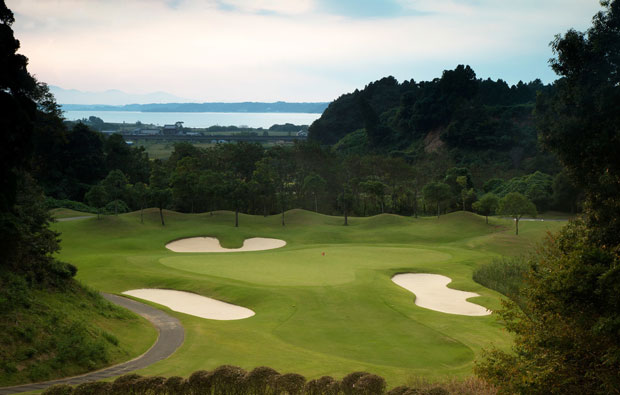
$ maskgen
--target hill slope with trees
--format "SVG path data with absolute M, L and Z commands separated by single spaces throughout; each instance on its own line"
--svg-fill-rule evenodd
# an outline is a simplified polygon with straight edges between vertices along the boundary
M 54 141 L 62 141 L 62 137 L 55 133 L 62 124 L 57 107 L 45 84 L 40 83 L 27 72 L 27 57 L 17 53 L 20 42 L 14 38 L 11 26 L 14 21 L 13 13 L 0 0 L 0 107 L 4 109 L 0 122 L 0 356 L 0 385 L 5 385 L 44 380 L 60 376 L 72 375 L 99 368 L 143 352 L 153 339 L 154 331 L 137 318 L 109 304 L 95 292 L 85 289 L 73 279 L 76 273 L 76 266 L 55 259 L 54 255 L 59 249 L 59 234 L 49 229 L 51 218 L 41 189 L 32 174 L 43 172 L 46 163 L 41 160 L 42 148 Z M 147 340 L 129 341 L 126 335 L 116 336 L 112 334 L 143 330 Z

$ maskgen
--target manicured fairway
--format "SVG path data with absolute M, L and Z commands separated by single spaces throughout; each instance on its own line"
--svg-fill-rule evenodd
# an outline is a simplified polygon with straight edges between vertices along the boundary
M 138 373 L 186 376 L 195 370 L 210 369 L 223 364 L 233 364 L 248 369 L 263 365 L 285 372 L 298 372 L 310 378 L 328 374 L 338 378 L 353 371 L 364 370 L 385 376 L 390 386 L 404 383 L 412 376 L 437 377 L 471 375 L 472 363 L 480 349 L 492 343 L 505 348 L 509 340 L 493 316 L 473 317 L 441 313 L 415 306 L 413 294 L 390 281 L 393 274 L 409 272 L 442 274 L 453 279 L 449 287 L 482 295 L 468 300 L 493 310 L 500 306 L 498 294 L 475 283 L 471 278 L 474 268 L 501 254 L 527 253 L 546 231 L 560 229 L 562 222 L 530 222 L 521 224 L 519 237 L 513 235 L 512 221 L 492 219 L 487 226 L 483 218 L 469 213 L 456 213 L 436 218 L 413 219 L 391 215 L 350 219 L 350 226 L 342 226 L 343 219 L 295 210 L 286 213 L 286 227 L 280 226 L 280 216 L 260 217 L 241 215 L 239 228 L 234 228 L 234 214 L 226 212 L 194 215 L 166 212 L 166 227 L 161 227 L 157 210 L 148 210 L 142 225 L 139 213 L 58 223 L 53 226 L 62 233 L 61 259 L 74 263 L 79 268 L 77 279 L 101 291 L 117 293 L 137 288 L 165 288 L 193 292 L 248 308 L 257 313 L 254 317 L 233 321 L 205 320 L 160 307 L 181 320 L 186 329 L 186 341 L 177 354 Z M 247 237 L 265 237 L 286 240 L 287 246 L 275 250 L 227 253 L 176 253 L 165 248 L 165 244 L 173 240 L 197 236 L 216 236 L 225 248 L 239 248 Z

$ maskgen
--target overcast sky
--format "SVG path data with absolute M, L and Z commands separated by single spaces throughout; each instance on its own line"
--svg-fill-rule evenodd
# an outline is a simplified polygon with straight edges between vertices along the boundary
M 86 91 L 117 89 L 132 93 L 163 91 L 195 101 L 329 101 L 379 78 L 392 75 L 398 79 L 430 80 L 459 64 L 469 64 L 480 78 L 501 78 L 512 83 L 540 78 L 546 83 L 556 78 L 547 65 L 552 54 L 549 45 L 555 34 L 574 28 L 584 30 L 590 26 L 592 17 L 600 8 L 597 0 L 129 0 L 5 0 L 17 17 L 13 28 L 22 45 L 20 52 L 30 58 L 29 69 L 39 80 L 65 88 Z

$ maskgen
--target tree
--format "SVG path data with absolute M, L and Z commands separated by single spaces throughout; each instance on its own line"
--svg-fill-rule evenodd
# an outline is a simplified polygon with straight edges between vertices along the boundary
M 537 214 L 536 207 L 527 197 L 520 193 L 516 192 L 511 192 L 499 201 L 498 210 L 497 209 L 498 214 L 510 216 L 515 220 L 516 230 L 516 235 L 518 235 L 519 221 L 524 215 L 536 216 Z
M 602 244 L 612 245 L 620 231 L 620 208 L 616 203 L 616 198 L 620 193 L 620 159 L 617 148 L 620 144 L 620 68 L 620 34 L 618 26 L 620 22 L 620 3 L 616 0 L 602 2 L 603 10 L 593 17 L 593 26 L 585 33 L 572 30 L 563 35 L 557 35 L 551 46 L 556 56 L 551 62 L 552 69 L 561 77 L 555 84 L 555 89 L 547 95 L 542 95 L 536 106 L 537 121 L 543 145 L 558 156 L 575 186 L 585 191 L 585 200 L 591 204 L 586 218 L 589 225 L 594 227 Z
M 291 155 L 291 151 L 280 147 L 275 147 L 270 150 L 268 162 L 273 170 L 274 182 L 276 194 L 281 207 L 281 220 L 282 226 L 285 226 L 285 221 L 284 214 L 288 205 L 289 197 L 294 181 L 295 167 Z
M 348 227 L 348 216 L 350 208 L 353 204 L 353 195 L 350 187 L 348 184 L 344 184 L 342 193 L 338 195 L 338 202 L 343 211 L 344 221 L 344 225 Z
M 44 284 L 57 285 L 62 282 L 57 280 L 71 278 L 76 272 L 75 267 L 56 260 L 54 256 L 59 249 L 58 238 L 59 234 L 49 229 L 51 217 L 45 203 L 42 192 L 30 173 L 35 165 L 34 144 L 38 132 L 34 127 L 36 118 L 49 117 L 59 123 L 58 108 L 45 85 L 37 82 L 27 71 L 27 58 L 17 52 L 21 44 L 14 36 L 11 26 L 14 21 L 14 15 L 6 6 L 4 1 L 0 0 L 0 106 L 3 114 L 0 119 L 0 275 L 4 275 L 5 271 L 23 277 L 29 286 Z M 4 283 L 0 288 L 1 298 L 6 297 Z
M 536 108 L 542 143 L 558 156 L 572 182 L 584 192 L 584 213 L 581 219 L 571 222 L 557 235 L 548 238 L 538 254 L 532 260 L 526 284 L 524 305 L 520 308 L 511 303 L 499 313 L 514 336 L 513 354 L 491 349 L 476 368 L 477 374 L 494 384 L 504 393 L 571 393 L 604 394 L 617 393 L 620 383 L 620 159 L 617 153 L 620 134 L 620 1 L 602 1 L 603 10 L 594 17 L 592 27 L 585 33 L 570 30 L 564 35 L 558 35 L 552 44 L 556 57 L 552 62 L 552 67 L 560 77 L 553 92 L 539 97 Z
M 491 193 L 487 193 L 478 201 L 473 204 L 473 209 L 480 214 L 485 216 L 486 222 L 488 225 L 488 216 L 494 212 L 498 206 L 499 202 L 498 198 L 495 194 Z
M 105 195 L 114 203 L 115 216 L 118 214 L 118 208 L 119 200 L 123 200 L 127 192 L 128 186 L 128 182 L 126 177 L 122 171 L 118 170 L 112 170 L 101 183 L 105 191 Z
M 235 227 L 239 227 L 239 212 L 242 206 L 247 202 L 248 196 L 248 186 L 244 179 L 239 178 L 232 172 L 227 172 L 224 176 L 225 183 L 226 195 L 231 203 L 232 203 L 235 211 Z
M 163 164 L 158 159 L 152 163 L 149 190 L 150 188 L 150 199 L 159 209 L 161 222 L 162 226 L 165 226 L 163 213 L 163 209 L 167 207 L 172 198 L 172 191 L 169 185 L 169 177 Z
M 579 198 L 580 192 L 574 185 L 564 170 L 554 177 L 552 186 L 553 194 L 553 206 L 557 209 L 564 211 L 568 211 L 572 214 L 576 212 L 577 202 Z
M 441 182 L 432 182 L 424 186 L 422 193 L 425 201 L 431 204 L 436 205 L 437 213 L 437 217 L 441 216 L 440 215 L 440 208 L 442 203 L 450 199 L 452 196 L 451 190 L 449 185 L 445 183 Z
M 370 179 L 359 184 L 360 188 L 369 195 L 373 197 L 375 201 L 379 204 L 381 213 L 384 213 L 384 205 L 385 195 L 387 187 L 384 183 L 379 180 L 375 178 L 376 179 Z
M 274 201 L 275 189 L 275 176 L 272 168 L 270 165 L 270 158 L 264 158 L 258 162 L 257 162 L 255 171 L 254 171 L 250 188 L 262 202 L 263 210 L 263 214 L 266 218 L 269 212 L 268 207 L 269 202 Z
M 472 189 L 467 189 L 467 177 L 465 176 L 458 176 L 456 179 L 457 184 L 459 184 L 462 188 L 460 192 L 461 199 L 462 203 L 462 211 L 466 211 L 465 203 L 466 203 L 467 198 L 470 194 L 470 191 L 473 191 L 473 187 Z
M 463 212 L 465 209 L 465 199 L 470 189 L 473 189 L 473 184 L 471 172 L 466 168 L 453 167 L 446 171 L 446 175 L 444 179 L 444 183 L 448 184 L 450 187 L 452 195 L 458 201 L 460 197 Z
M 97 208 L 97 218 L 101 219 L 100 215 L 103 208 L 109 201 L 109 199 L 105 189 L 100 183 L 91 187 L 85 196 L 86 202 L 91 206 Z
M 171 181 L 175 207 L 183 211 L 195 212 L 195 204 L 199 196 L 198 188 L 200 187 L 199 180 L 200 174 L 198 170 L 198 159 L 193 157 L 185 157 L 177 162 L 176 167 L 173 173 Z
M 312 193 L 314 200 L 314 204 L 315 210 L 318 214 L 318 202 L 317 195 L 325 189 L 326 185 L 326 181 L 322 177 L 315 173 L 312 173 L 304 178 L 303 187 L 305 191 Z
M 140 215 L 141 223 L 143 223 L 143 209 L 145 208 L 148 197 L 150 192 L 147 185 L 141 182 L 137 182 L 132 186 L 131 191 L 133 197 L 137 203 L 140 208 Z

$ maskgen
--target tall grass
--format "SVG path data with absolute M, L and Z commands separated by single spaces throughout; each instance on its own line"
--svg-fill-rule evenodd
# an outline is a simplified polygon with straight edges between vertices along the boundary
M 482 266 L 476 269 L 473 274 L 473 280 L 486 287 L 501 293 L 518 303 L 521 302 L 520 290 L 522 289 L 525 283 L 525 276 L 529 267 L 526 259 L 522 257 L 505 257 L 501 258 L 494 258 L 491 263 Z

